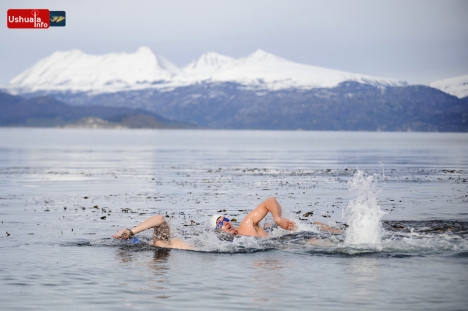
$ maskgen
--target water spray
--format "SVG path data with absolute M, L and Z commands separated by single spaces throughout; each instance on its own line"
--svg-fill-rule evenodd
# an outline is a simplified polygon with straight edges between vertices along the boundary
M 358 170 L 350 181 L 348 181 L 348 188 L 352 193 L 353 199 L 351 199 L 343 213 L 349 226 L 346 230 L 346 234 L 344 244 L 352 246 L 369 247 L 381 249 L 381 239 L 383 234 L 382 230 L 381 217 L 386 214 L 381 209 L 377 202 L 377 195 L 379 191 L 376 189 L 377 179 L 376 175 L 367 176 L 362 170 Z

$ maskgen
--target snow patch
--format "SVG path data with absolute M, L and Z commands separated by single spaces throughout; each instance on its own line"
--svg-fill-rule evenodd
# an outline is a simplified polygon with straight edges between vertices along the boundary
M 429 84 L 429 86 L 440 90 L 451 95 L 456 96 L 459 98 L 463 98 L 468 96 L 468 75 L 461 76 L 447 79 L 445 79 L 436 81 Z

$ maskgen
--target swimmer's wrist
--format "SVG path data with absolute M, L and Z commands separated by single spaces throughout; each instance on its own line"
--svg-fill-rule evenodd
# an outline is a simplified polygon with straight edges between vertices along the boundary
M 126 230 L 130 231 L 129 232 L 129 237 L 131 237 L 135 235 L 135 234 L 131 229 L 127 228 Z

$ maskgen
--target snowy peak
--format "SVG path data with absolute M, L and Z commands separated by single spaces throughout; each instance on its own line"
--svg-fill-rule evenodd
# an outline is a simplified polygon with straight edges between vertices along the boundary
M 219 68 L 225 65 L 230 64 L 235 61 L 234 60 L 234 59 L 230 57 L 216 53 L 212 52 L 208 52 L 208 53 L 203 54 L 198 60 L 194 61 L 186 67 L 210 67 Z
M 468 96 L 468 75 L 461 76 L 447 79 L 445 79 L 436 81 L 429 84 L 429 86 L 440 90 L 451 95 L 456 96 L 459 98 L 463 98 Z
M 280 58 L 274 55 L 266 52 L 260 49 L 258 49 L 253 53 L 248 56 L 247 55 L 246 61 L 254 63 L 269 62 L 279 61 L 283 61 L 285 60 Z
M 231 66 L 235 63 L 235 59 L 227 56 L 212 52 L 204 53 L 200 58 L 191 62 L 190 64 L 183 68 L 183 72 L 184 72 L 194 80 L 198 81 L 209 80 L 211 79 L 212 75 L 223 68 Z
M 40 61 L 33 66 L 10 81 L 8 87 L 14 91 L 19 90 L 27 92 L 55 90 L 56 91 L 117 91 L 139 87 L 172 80 L 177 75 L 182 73 L 178 68 L 162 57 L 155 55 L 148 47 L 141 47 L 134 53 L 113 53 L 101 55 L 89 55 L 77 50 L 55 52 L 50 56 Z
M 154 54 L 150 48 L 142 46 L 143 47 L 139 47 L 135 53 L 135 54 L 140 56 L 143 57 L 145 56 L 150 57 Z
M 296 63 L 282 58 L 259 49 L 246 57 L 237 59 L 212 52 L 206 53 L 185 67 L 180 69 L 161 56 L 154 54 L 152 50 L 147 47 L 139 47 L 135 53 L 113 53 L 101 55 L 89 55 L 77 50 L 62 52 L 56 52 L 39 62 L 10 81 L 7 87 L 12 93 L 25 93 L 39 91 L 54 91 L 104 93 L 151 88 L 171 88 L 206 82 L 234 82 L 250 88 L 274 90 L 293 88 L 308 89 L 322 87 L 334 87 L 345 81 L 352 81 L 379 86 L 401 86 L 407 84 L 394 79 L 378 78 Z
M 273 89 L 279 89 L 291 87 L 305 87 L 328 86 L 328 84 L 323 85 L 315 80 L 322 80 L 328 76 L 338 74 L 341 72 L 332 70 L 300 64 L 289 61 L 259 49 L 246 57 L 237 59 L 223 55 L 211 52 L 203 54 L 200 58 L 192 62 L 183 69 L 188 78 L 198 82 L 202 81 L 213 82 L 236 82 L 248 86 L 252 86 Z M 309 79 L 304 80 L 305 75 L 309 75 Z M 342 81 L 342 75 L 338 80 Z M 315 79 L 312 84 L 311 79 Z
M 193 66 L 185 69 L 187 73 L 200 79 L 213 82 L 235 82 L 249 87 L 273 90 L 292 88 L 308 89 L 322 87 L 335 87 L 340 83 L 346 81 L 353 81 L 380 86 L 398 86 L 407 85 L 404 82 L 393 79 L 378 78 L 312 66 L 296 63 L 266 52 L 262 50 L 258 50 L 244 58 L 236 59 L 229 58 L 222 66 L 213 67 L 203 66 L 202 62 L 199 62 L 197 67 Z

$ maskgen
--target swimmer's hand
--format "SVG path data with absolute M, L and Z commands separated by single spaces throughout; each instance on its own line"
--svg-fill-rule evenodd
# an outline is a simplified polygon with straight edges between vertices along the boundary
M 112 235 L 113 238 L 122 240 L 126 240 L 126 239 L 130 238 L 130 233 L 128 229 L 121 229 L 121 230 L 116 233 L 117 234 Z
M 293 222 L 285 218 L 276 218 L 278 219 L 274 219 L 275 223 L 279 226 L 285 230 L 292 231 L 297 229 L 295 222 Z

